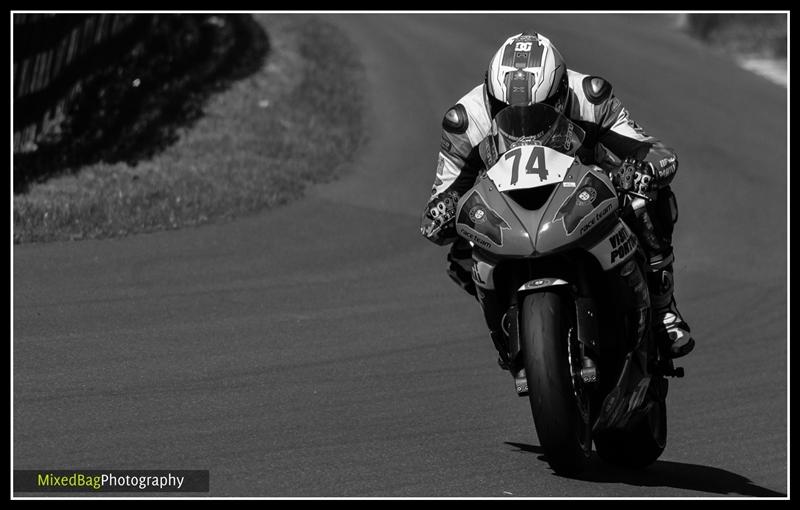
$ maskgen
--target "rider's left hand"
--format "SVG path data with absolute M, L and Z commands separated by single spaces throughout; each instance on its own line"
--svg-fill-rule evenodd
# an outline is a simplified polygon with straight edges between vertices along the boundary
M 646 194 L 653 188 L 655 172 L 651 163 L 638 160 L 632 158 L 628 158 L 623 161 L 621 165 L 610 173 L 612 181 L 616 187 L 628 191 L 632 191 L 641 194 Z
M 632 190 L 640 194 L 646 194 L 654 188 L 656 175 L 652 163 L 634 160 L 635 170 Z

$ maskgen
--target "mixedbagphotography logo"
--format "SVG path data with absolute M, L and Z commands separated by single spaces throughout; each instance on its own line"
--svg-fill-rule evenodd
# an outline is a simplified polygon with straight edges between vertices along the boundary
M 14 492 L 209 492 L 209 470 L 14 470 Z

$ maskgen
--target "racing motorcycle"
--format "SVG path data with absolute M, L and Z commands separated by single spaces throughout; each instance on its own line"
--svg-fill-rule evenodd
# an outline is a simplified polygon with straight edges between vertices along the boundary
M 647 195 L 616 186 L 608 171 L 592 164 L 583 164 L 578 154 L 586 135 L 582 129 L 547 104 L 507 107 L 496 116 L 496 132 L 490 162 L 496 161 L 459 200 L 456 211 L 456 232 L 473 246 L 473 276 L 480 300 L 486 299 L 483 290 L 492 290 L 504 315 L 502 321 L 503 339 L 519 396 L 528 396 L 538 438 L 550 466 L 559 474 L 576 474 L 585 468 L 593 440 L 598 454 L 606 462 L 631 467 L 644 467 L 654 462 L 664 450 L 667 436 L 666 397 L 669 377 L 684 375 L 660 349 L 650 327 L 650 298 L 645 276 L 645 257 L 632 227 L 646 212 Z

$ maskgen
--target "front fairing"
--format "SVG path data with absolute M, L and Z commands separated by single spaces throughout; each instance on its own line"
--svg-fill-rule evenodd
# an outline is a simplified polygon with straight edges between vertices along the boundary
M 456 230 L 459 235 L 485 250 L 501 256 L 522 257 L 532 255 L 534 247 L 529 232 L 536 232 L 537 221 L 529 219 L 523 223 L 513 211 L 513 205 L 507 201 L 494 183 L 485 174 L 478 178 L 476 183 L 459 201 L 456 217 Z
M 502 110 L 494 119 L 498 154 L 492 157 L 492 166 L 460 200 L 457 211 L 456 232 L 485 250 L 501 256 L 518 257 L 539 256 L 564 249 L 576 243 L 598 225 L 618 207 L 616 192 L 608 177 L 598 167 L 583 165 L 575 156 L 585 137 L 583 130 L 550 106 L 536 103 L 528 106 L 509 106 Z
M 503 257 L 537 257 L 565 249 L 575 245 L 614 211 L 618 208 L 618 200 L 608 177 L 596 167 L 582 165 L 573 161 L 557 182 L 548 182 L 530 189 L 544 190 L 550 194 L 538 208 L 526 208 L 511 197 L 511 192 L 520 193 L 520 189 L 501 191 L 503 187 L 491 179 L 490 175 L 497 177 L 497 173 L 489 172 L 479 177 L 474 187 L 464 194 L 458 205 L 456 220 L 456 230 L 459 235 L 487 251 Z
M 543 217 L 538 226 L 535 247 L 538 252 L 545 253 L 557 250 L 576 242 L 585 236 L 619 207 L 616 193 L 607 175 L 595 166 L 573 165 L 562 183 L 556 187 L 542 214 Z

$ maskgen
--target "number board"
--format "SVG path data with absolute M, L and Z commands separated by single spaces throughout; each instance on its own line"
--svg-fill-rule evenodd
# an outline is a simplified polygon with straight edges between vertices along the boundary
M 501 192 L 511 190 L 532 188 L 561 182 L 574 161 L 573 157 L 565 155 L 547 147 L 529 145 L 517 147 L 503 154 L 487 174 Z

